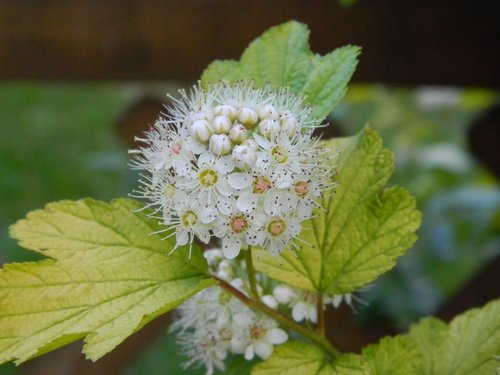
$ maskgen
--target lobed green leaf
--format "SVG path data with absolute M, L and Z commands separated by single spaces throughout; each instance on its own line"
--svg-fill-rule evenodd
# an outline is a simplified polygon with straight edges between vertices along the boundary
M 500 361 L 498 357 L 500 353 L 500 300 L 494 300 L 481 309 L 473 309 L 459 316 L 452 321 L 449 326 L 437 319 L 431 318 L 425 319 L 411 329 L 409 336 L 417 343 L 422 355 L 422 360 L 419 374 L 426 375 L 485 375 L 494 374 L 496 369 L 500 368 Z
M 252 375 L 347 375 L 369 375 L 367 364 L 362 357 L 355 355 L 344 355 L 337 359 L 332 363 L 328 362 L 323 352 L 317 347 L 304 343 L 291 341 L 275 348 L 272 356 L 268 359 L 254 366 L 251 372 Z
M 396 337 L 389 337 L 382 339 L 377 345 L 370 345 L 363 350 L 363 354 L 367 360 L 370 368 L 371 375 L 414 375 L 420 360 L 418 348 L 415 342 L 407 336 L 398 336 Z
M 415 201 L 405 189 L 398 187 L 383 189 L 393 170 L 392 154 L 382 147 L 381 139 L 374 130 L 367 128 L 354 137 L 340 138 L 325 142 L 325 147 L 340 151 L 340 156 L 334 161 L 338 163 L 336 180 L 338 187 L 335 194 L 326 195 L 321 203 L 325 210 L 318 210 L 315 217 L 306 224 L 300 238 L 307 244 L 295 253 L 285 251 L 278 257 L 271 256 L 268 252 L 261 250 L 254 251 L 256 269 L 269 275 L 277 280 L 305 289 L 330 294 L 342 294 L 350 292 L 371 282 L 395 265 L 396 259 L 404 253 L 416 240 L 415 230 L 420 226 L 421 214 L 415 208 Z
M 199 249 L 195 248 L 190 262 L 186 261 L 185 249 L 180 249 L 167 257 L 173 246 L 172 242 L 151 233 L 160 229 L 158 224 L 136 211 L 139 207 L 135 202 L 123 199 L 114 201 L 110 204 L 89 199 L 76 201 L 63 201 L 49 204 L 42 210 L 34 211 L 11 227 L 11 236 L 19 241 L 20 245 L 52 258 L 38 262 L 7 264 L 0 272 L 0 363 L 12 360 L 20 363 L 73 341 L 85 337 L 84 353 L 92 360 L 97 360 L 155 317 L 175 307 L 213 282 L 203 275 L 206 265 Z
M 425 318 L 412 327 L 409 334 L 385 338 L 377 344 L 369 346 L 362 351 L 367 360 L 373 375 L 405 375 L 485 375 L 494 374 L 500 363 L 497 357 L 500 352 L 500 299 L 491 302 L 481 309 L 471 310 L 457 317 L 448 325 L 436 318 Z
M 347 85 L 357 65 L 357 57 L 360 51 L 359 47 L 351 46 L 340 48 L 324 56 L 313 54 L 309 46 L 309 31 L 306 25 L 293 21 L 271 28 L 251 43 L 242 55 L 239 62 L 232 60 L 221 61 L 217 60 L 210 64 L 203 73 L 201 80 L 206 86 L 211 82 L 223 80 L 230 82 L 235 82 L 239 80 L 253 80 L 257 85 L 270 84 L 276 86 L 288 86 L 292 92 L 305 95 L 306 101 L 313 106 L 312 116 L 318 120 L 324 119 L 342 99 L 347 89 Z

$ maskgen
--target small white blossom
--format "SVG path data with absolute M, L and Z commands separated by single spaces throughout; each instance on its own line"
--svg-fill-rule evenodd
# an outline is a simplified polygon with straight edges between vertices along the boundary
M 257 314 L 249 309 L 234 316 L 235 328 L 234 334 L 231 341 L 231 348 L 235 353 L 244 354 L 245 359 L 252 360 L 256 355 L 263 359 L 269 358 L 273 351 L 273 345 L 278 345 L 287 341 L 288 337 L 287 333 L 283 330 L 279 328 L 277 322 L 261 314 Z

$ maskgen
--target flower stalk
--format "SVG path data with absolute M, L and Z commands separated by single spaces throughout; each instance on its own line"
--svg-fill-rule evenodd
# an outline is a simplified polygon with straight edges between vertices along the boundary
M 256 300 L 260 300 L 258 292 L 256 277 L 255 270 L 253 263 L 252 254 L 252 247 L 250 246 L 249 245 L 245 253 L 245 261 L 248 278 L 248 279 L 250 286 L 250 290 L 252 295 Z

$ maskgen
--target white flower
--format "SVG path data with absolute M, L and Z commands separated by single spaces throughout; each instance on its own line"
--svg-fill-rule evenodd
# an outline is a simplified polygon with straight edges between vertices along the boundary
M 266 221 L 263 226 L 253 233 L 254 236 L 262 240 L 262 247 L 269 251 L 271 255 L 278 255 L 286 248 L 295 249 L 297 245 L 294 240 L 297 239 L 301 229 L 300 221 L 290 213 L 284 213 L 271 216 L 268 216 Z
M 200 155 L 196 165 L 193 165 L 189 175 L 177 179 L 177 187 L 190 195 L 186 199 L 203 206 L 214 208 L 222 202 L 229 200 L 229 197 L 233 195 L 234 191 L 227 182 L 226 178 L 226 174 L 234 169 L 234 164 L 230 156 L 216 158 L 212 153 L 207 152 Z M 180 206 L 184 203 L 179 202 Z
M 265 215 L 253 214 L 242 212 L 237 209 L 235 201 L 231 199 L 224 208 L 220 207 L 223 213 L 219 216 L 214 224 L 214 233 L 217 237 L 222 238 L 222 250 L 225 258 L 232 259 L 239 255 L 240 250 L 248 245 L 260 245 L 257 238 L 255 238 L 255 234 L 263 223 L 265 219 Z
M 317 308 L 315 304 L 309 303 L 305 301 L 300 301 L 295 304 L 292 310 L 292 316 L 295 321 L 300 322 L 303 320 L 309 320 L 314 323 L 317 323 Z
M 177 332 L 177 341 L 181 348 L 181 352 L 188 357 L 187 361 L 183 364 L 184 368 L 190 367 L 205 366 L 207 374 L 211 374 L 216 369 L 224 371 L 224 360 L 228 354 L 241 354 L 249 361 L 256 355 L 263 359 L 269 358 L 273 351 L 274 346 L 286 342 L 288 338 L 287 333 L 279 327 L 277 322 L 258 311 L 254 311 L 220 287 L 215 286 L 205 289 L 198 293 L 179 307 L 177 320 L 171 325 L 170 330 Z M 204 252 L 205 257 L 208 261 L 210 272 L 218 274 L 227 267 L 242 267 L 240 262 L 230 262 L 224 259 L 221 249 L 211 249 Z M 244 294 L 248 295 L 248 287 L 241 278 L 228 280 L 230 284 Z M 272 295 L 261 295 L 261 300 L 273 309 L 277 308 L 278 303 Z M 262 288 L 258 284 L 258 293 L 262 294 Z M 236 275 L 238 270 L 233 270 Z
M 281 304 L 285 305 L 289 304 L 291 300 L 297 297 L 297 295 L 296 291 L 287 285 L 281 284 L 277 286 L 276 286 L 273 291 L 273 295 L 277 301 Z
M 308 320 L 314 323 L 317 323 L 317 294 L 311 291 L 303 290 L 291 287 L 287 285 L 280 284 L 273 289 L 273 294 L 278 302 L 284 305 L 286 305 L 292 308 L 292 316 L 295 321 L 300 322 L 304 320 Z
M 231 342 L 231 349 L 237 353 L 244 354 L 245 359 L 250 360 L 256 355 L 263 359 L 269 358 L 273 351 L 273 345 L 281 344 L 287 341 L 288 337 L 287 333 L 283 330 L 279 328 L 277 322 L 263 315 L 257 314 L 250 310 L 247 310 L 234 316 L 235 327 L 233 336 Z
M 211 375 L 217 369 L 223 371 L 225 370 L 225 366 L 224 361 L 227 356 L 228 350 L 224 345 L 221 345 L 221 331 L 215 330 L 205 327 L 200 327 L 195 334 L 189 333 L 180 333 L 178 336 L 178 344 L 185 349 L 181 352 L 190 359 L 181 365 L 186 369 L 191 366 L 198 367 L 202 365 L 205 366 L 206 370 L 205 375 Z
M 132 196 L 147 200 L 146 207 L 153 209 L 152 217 L 160 219 L 167 227 L 164 231 L 176 232 L 176 248 L 198 239 L 207 244 L 211 237 L 223 237 L 224 255 L 229 258 L 236 256 L 241 248 L 249 244 L 261 245 L 276 254 L 287 248 L 293 249 L 295 239 L 302 228 L 302 222 L 310 217 L 314 207 L 320 207 L 319 198 L 323 192 L 331 187 L 332 168 L 327 162 L 329 157 L 312 136 L 312 131 L 318 124 L 310 115 L 311 109 L 305 105 L 302 97 L 291 94 L 288 89 L 274 89 L 269 86 L 255 88 L 246 83 L 235 84 L 217 83 L 206 89 L 196 85 L 189 93 L 181 91 L 181 99 L 173 99 L 174 103 L 166 116 L 159 119 L 152 130 L 140 139 L 146 146 L 130 151 L 134 156 L 133 167 L 144 171 L 140 181 L 140 188 Z M 246 234 L 237 233 L 240 223 Z M 221 221 L 226 229 L 221 231 Z
M 268 202 L 280 192 L 289 195 L 285 189 L 291 185 L 292 180 L 285 175 L 280 175 L 270 170 L 259 171 L 255 169 L 250 172 L 236 172 L 228 176 L 227 180 L 229 185 L 238 192 L 237 206 L 240 211 L 249 213 L 264 205 L 264 201 Z

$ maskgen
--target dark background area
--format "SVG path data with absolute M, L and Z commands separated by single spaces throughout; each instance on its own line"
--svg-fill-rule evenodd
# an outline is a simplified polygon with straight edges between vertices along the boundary
M 471 209 L 451 204 L 444 215 L 440 208 L 459 186 L 487 186 L 498 203 L 500 131 L 499 95 L 500 79 L 500 1 L 389 0 L 359 0 L 346 7 L 335 1 L 280 0 L 260 1 L 184 0 L 103 1 L 51 0 L 5 0 L 0 3 L 0 131 L 0 193 L 3 197 L 0 208 L 0 263 L 33 258 L 7 238 L 7 226 L 50 200 L 88 196 L 104 199 L 126 195 L 133 185 L 134 176 L 126 170 L 126 148 L 131 139 L 153 123 L 164 101 L 163 94 L 194 82 L 213 59 L 238 59 L 247 44 L 271 26 L 293 19 L 306 23 L 311 31 L 311 50 L 323 54 L 348 43 L 362 46 L 363 50 L 353 82 L 357 84 L 330 119 L 336 134 L 351 134 L 368 120 L 380 131 L 388 147 L 408 159 L 399 159 L 394 183 L 410 187 L 425 213 L 420 242 L 404 261 L 366 297 L 371 305 L 354 316 L 349 307 L 329 312 L 329 334 L 341 349 L 355 351 L 385 335 L 399 332 L 420 315 L 431 312 L 446 320 L 499 296 L 498 254 L 500 214 L 481 215 L 482 205 Z M 95 364 L 84 360 L 79 342 L 18 367 L 0 365 L 0 374 L 127 374 L 178 373 L 173 339 L 165 338 L 170 316 L 160 317 Z M 424 145 L 441 146 L 451 141 L 474 165 L 459 173 L 418 162 Z M 420 310 L 421 298 L 433 288 L 422 288 L 413 294 L 400 285 L 422 283 L 424 273 L 444 275 L 439 296 L 428 310 Z M 414 301 L 405 309 L 380 302 L 389 295 Z M 453 220 L 458 246 L 446 236 L 440 223 Z M 449 101 L 438 108 L 423 108 L 424 94 L 427 102 Z M 451 92 L 421 88 L 425 85 L 454 87 Z M 436 255 L 441 245 L 449 252 Z M 479 189 L 473 199 L 485 198 Z M 160 367 L 154 370 L 148 364 L 156 361 Z
M 307 23 L 311 30 L 311 45 L 314 52 L 327 53 L 335 46 L 354 44 L 363 46 L 363 61 L 354 77 L 355 81 L 403 85 L 420 84 L 499 87 L 500 38 L 500 2 L 493 0 L 468 1 L 464 0 L 360 0 L 345 8 L 335 1 L 278 0 L 258 1 L 200 0 L 87 1 L 71 0 L 21 1 L 3 0 L 0 5 L 0 79 L 84 80 L 196 80 L 203 69 L 214 59 L 238 58 L 248 43 L 271 26 L 293 19 Z

